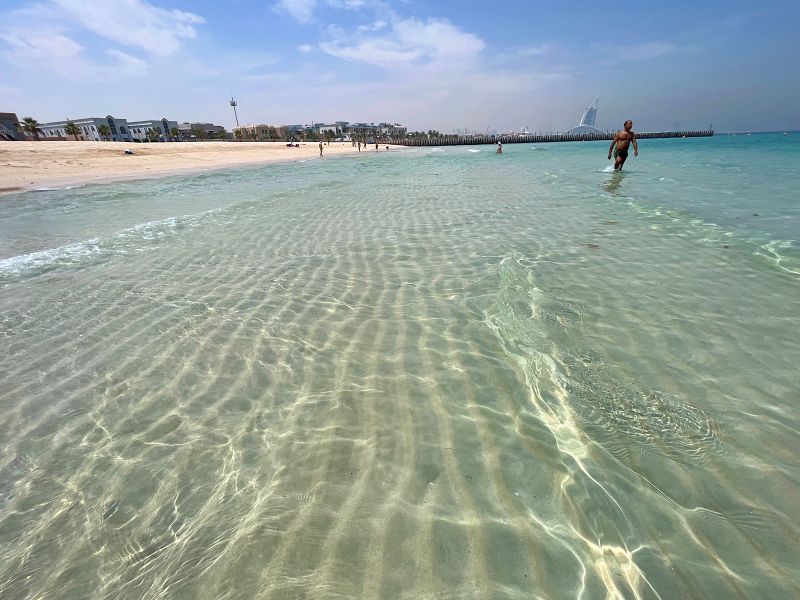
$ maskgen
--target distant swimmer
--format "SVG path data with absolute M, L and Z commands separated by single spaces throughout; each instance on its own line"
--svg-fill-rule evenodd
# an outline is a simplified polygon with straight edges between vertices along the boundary
M 610 160 L 612 156 L 612 150 L 615 159 L 614 170 L 621 170 L 628 156 L 628 149 L 632 141 L 634 149 L 634 156 L 638 156 L 638 146 L 635 134 L 632 129 L 633 122 L 630 119 L 624 122 L 624 129 L 614 134 L 611 145 L 609 149 L 608 158 Z
M 498 154 L 502 154 L 503 152 L 502 143 L 500 142 L 497 143 L 497 148 L 496 153 Z

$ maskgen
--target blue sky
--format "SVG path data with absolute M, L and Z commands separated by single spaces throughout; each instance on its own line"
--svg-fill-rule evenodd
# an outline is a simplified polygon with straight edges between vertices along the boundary
M 676 0 L 669 2 L 610 2 L 345 0 L 0 0 L 0 109 L 44 121 L 111 114 L 131 119 L 161 118 L 213 121 L 233 128 L 234 120 L 228 101 L 232 93 L 240 103 L 240 122 L 286 124 L 339 120 L 401 122 L 413 129 L 507 131 L 526 126 L 539 132 L 572 127 L 595 94 L 600 94 L 599 127 L 615 128 L 630 117 L 638 130 L 707 127 L 712 121 L 716 130 L 800 129 L 800 74 L 795 62 L 800 54 L 800 1 Z

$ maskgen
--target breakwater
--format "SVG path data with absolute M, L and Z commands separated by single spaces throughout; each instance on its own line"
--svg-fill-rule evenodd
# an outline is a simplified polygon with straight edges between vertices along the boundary
M 411 138 L 394 142 L 406 146 L 440 146 L 494 144 L 500 142 L 504 144 L 525 143 L 568 142 L 591 141 L 610 141 L 615 132 L 601 132 L 589 134 L 574 134 L 566 133 L 532 134 L 469 135 L 445 135 L 433 138 Z M 672 138 L 707 137 L 715 135 L 713 130 L 692 131 L 645 132 L 636 134 L 638 139 Z

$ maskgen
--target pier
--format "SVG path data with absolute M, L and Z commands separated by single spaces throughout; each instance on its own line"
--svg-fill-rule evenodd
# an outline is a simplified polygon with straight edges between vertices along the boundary
M 444 135 L 433 138 L 409 138 L 395 141 L 396 144 L 407 146 L 444 146 L 467 145 L 495 144 L 499 142 L 504 144 L 523 143 L 576 142 L 589 141 L 610 141 L 615 133 L 614 132 L 581 133 L 517 134 L 483 135 Z M 680 131 L 648 132 L 636 133 L 637 139 L 679 138 L 704 137 L 710 137 L 714 135 L 714 130 L 698 130 L 694 131 Z

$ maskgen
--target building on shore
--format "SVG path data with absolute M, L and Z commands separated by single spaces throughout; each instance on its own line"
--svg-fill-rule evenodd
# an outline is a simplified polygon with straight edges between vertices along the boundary
M 400 138 L 404 137 L 407 133 L 407 128 L 401 124 L 395 123 L 379 123 L 379 130 L 381 134 L 387 135 L 392 138 Z
M 18 117 L 15 113 L 0 113 L 0 140 L 11 141 L 24 139 Z
M 186 122 L 176 124 L 182 138 L 191 140 L 192 139 L 228 139 L 228 133 L 223 126 L 217 125 L 210 123 L 193 123 Z
M 377 124 L 373 123 L 356 123 L 350 124 L 347 132 L 356 139 L 364 137 L 375 138 L 383 137 L 396 138 L 403 138 L 407 133 L 407 128 L 401 124 L 382 122 Z
M 171 140 L 175 137 L 171 133 L 173 129 L 178 129 L 178 125 L 177 121 L 172 121 L 165 118 L 156 119 L 137 121 L 129 121 L 128 126 L 131 136 L 135 140 L 143 140 L 148 139 L 148 131 L 155 130 L 158 134 L 158 140 Z
M 283 125 L 278 126 L 262 124 L 256 125 L 246 125 L 239 128 L 240 134 L 233 133 L 235 138 L 247 141 L 273 141 L 287 139 L 287 126 Z
M 66 132 L 67 123 L 74 123 L 79 129 L 78 140 L 100 141 L 106 137 L 112 141 L 132 141 L 127 120 L 118 118 L 109 115 L 103 118 L 94 117 L 45 123 L 40 124 L 41 131 L 41 139 L 49 140 L 64 139 L 71 139 L 71 135 Z M 98 130 L 104 125 L 109 128 L 110 134 L 102 137 Z
M 314 133 L 321 137 L 326 137 L 330 134 L 333 138 L 342 133 L 340 129 L 336 123 L 326 124 L 328 123 L 314 123 L 312 126 Z
M 0 140 L 9 141 L 24 140 L 24 135 L 20 127 L 19 119 L 15 113 L 0 113 Z
M 595 134 L 600 133 L 600 130 L 595 127 L 599 98 L 598 96 L 587 109 L 583 115 L 578 125 L 566 131 L 565 133 L 578 135 L 585 134 Z
M 330 136 L 346 139 L 379 138 L 385 137 L 396 138 L 403 138 L 407 133 L 407 128 L 397 123 L 352 123 L 345 121 L 338 121 L 331 123 L 315 122 L 310 125 L 303 125 L 297 124 L 285 126 L 289 137 L 300 137 L 300 134 L 317 136 L 323 138 Z

